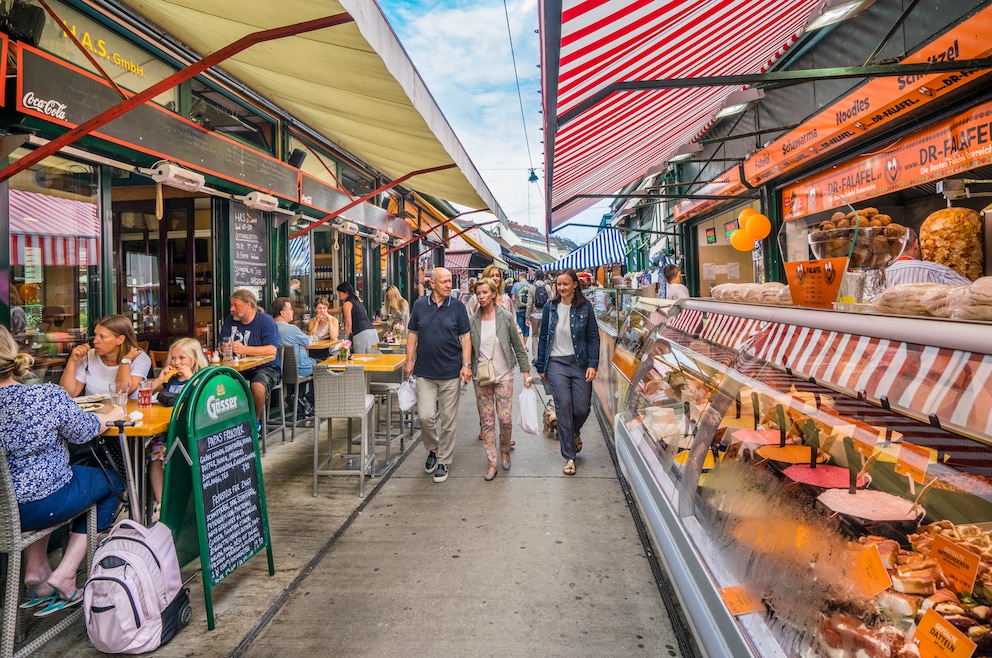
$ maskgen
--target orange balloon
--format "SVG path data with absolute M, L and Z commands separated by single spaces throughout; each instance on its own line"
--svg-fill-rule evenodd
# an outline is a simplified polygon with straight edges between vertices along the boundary
M 746 252 L 753 250 L 754 246 L 754 240 L 748 236 L 747 232 L 743 229 L 737 229 L 730 235 L 730 241 L 733 247 L 739 251 Z
M 744 227 L 747 219 L 751 216 L 758 213 L 758 211 L 750 207 L 748 207 L 743 209 L 738 216 L 739 226 Z
M 765 239 L 771 233 L 771 224 L 768 217 L 759 213 L 755 213 L 748 217 L 744 226 L 745 230 L 750 238 L 757 241 Z

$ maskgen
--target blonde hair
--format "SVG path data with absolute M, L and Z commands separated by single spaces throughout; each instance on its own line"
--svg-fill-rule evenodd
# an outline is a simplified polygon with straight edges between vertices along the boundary
M 168 357 L 170 361 L 175 350 L 184 350 L 194 363 L 190 370 L 195 373 L 208 365 L 203 349 L 199 341 L 193 338 L 187 337 L 176 339 L 170 346 Z
M 494 302 L 498 307 L 498 297 L 501 291 L 498 288 L 494 280 L 489 277 L 482 277 L 476 281 L 474 291 L 477 295 L 479 286 L 484 285 L 488 286 L 493 293 L 494 297 Z
M 409 308 L 409 304 L 401 295 L 398 287 L 394 285 L 391 285 L 387 287 L 385 294 L 385 309 L 387 313 L 394 309 L 401 314 L 405 314 Z
M 106 329 L 116 336 L 124 336 L 124 342 L 118 348 L 117 363 L 134 348 L 137 348 L 137 338 L 130 320 L 126 316 L 119 315 L 109 315 L 98 320 L 95 326 L 102 327 Z
M 501 269 L 496 264 L 491 264 L 483 270 L 482 275 L 476 283 L 477 285 L 483 279 L 493 279 L 493 273 L 498 274 L 501 281 L 505 281 L 505 277 Z M 503 291 L 501 290 L 495 290 L 495 292 L 500 293 Z
M 17 345 L 9 331 L 6 327 L 0 325 L 0 381 L 13 377 L 20 378 L 29 372 L 34 362 L 34 358 L 29 354 L 19 352 Z

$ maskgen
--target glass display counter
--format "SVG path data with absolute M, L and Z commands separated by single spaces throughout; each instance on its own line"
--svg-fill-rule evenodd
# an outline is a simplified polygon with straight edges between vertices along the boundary
M 934 640 L 932 615 L 939 614 L 937 626 L 960 642 L 958 655 L 992 655 L 992 450 L 992 351 L 987 325 L 955 323 L 955 331 L 934 320 L 893 319 L 884 325 L 865 316 L 684 299 L 669 310 L 634 305 L 617 339 L 625 364 L 610 369 L 618 381 L 630 380 L 613 422 L 618 457 L 660 555 L 668 570 L 700 646 L 708 656 L 920 656 Z

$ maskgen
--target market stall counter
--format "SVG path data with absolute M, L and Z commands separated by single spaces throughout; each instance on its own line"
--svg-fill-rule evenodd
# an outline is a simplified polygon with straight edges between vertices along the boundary
M 617 351 L 629 352 L 609 370 L 628 390 L 613 418 L 618 457 L 660 556 L 665 562 L 698 642 L 707 655 L 760 656 L 920 656 L 932 642 L 957 642 L 962 655 L 992 655 L 992 569 L 992 371 L 992 345 L 987 324 L 908 318 L 878 318 L 858 314 L 685 299 L 668 310 L 638 300 L 619 335 Z

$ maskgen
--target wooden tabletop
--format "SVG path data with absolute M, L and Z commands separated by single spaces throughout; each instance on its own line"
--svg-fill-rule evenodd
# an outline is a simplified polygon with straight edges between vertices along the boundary
M 162 435 L 168 432 L 172 415 L 173 407 L 167 407 L 154 403 L 149 407 L 141 408 L 137 400 L 129 399 L 125 409 L 129 416 L 133 411 L 140 411 L 143 415 L 142 420 L 133 427 L 126 427 L 125 432 L 128 436 L 143 437 Z
M 402 368 L 405 362 L 405 354 L 366 354 L 364 355 L 356 355 L 345 363 L 340 361 L 335 357 L 330 358 L 321 362 L 320 365 L 335 367 L 333 366 L 358 365 L 364 366 L 366 372 L 373 372 L 386 373 L 398 371 Z
M 336 339 L 320 339 L 312 342 L 308 349 L 325 349 L 332 350 L 337 348 L 341 341 Z
M 393 343 L 381 342 L 373 345 L 374 348 L 379 349 L 385 348 L 388 349 L 390 348 L 395 349 L 405 349 L 407 342 L 405 339 Z
M 263 356 L 242 357 L 236 361 L 221 361 L 218 363 L 211 363 L 212 366 L 223 366 L 231 368 L 239 372 L 243 372 L 275 361 L 275 355 Z

